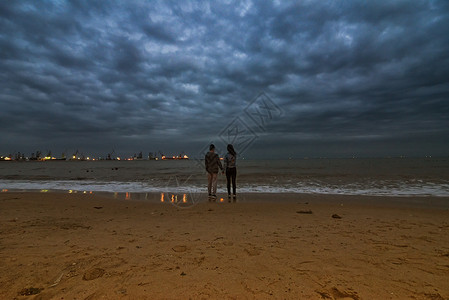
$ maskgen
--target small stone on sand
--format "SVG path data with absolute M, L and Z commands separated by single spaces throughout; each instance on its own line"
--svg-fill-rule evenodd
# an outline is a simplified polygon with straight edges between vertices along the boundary
M 93 268 L 85 272 L 83 276 L 83 280 L 87 281 L 94 280 L 94 279 L 99 278 L 103 276 L 105 272 L 105 270 L 100 268 Z
M 184 245 L 177 245 L 179 246 L 174 246 L 172 249 L 173 251 L 178 252 L 185 252 L 187 249 L 188 248 Z

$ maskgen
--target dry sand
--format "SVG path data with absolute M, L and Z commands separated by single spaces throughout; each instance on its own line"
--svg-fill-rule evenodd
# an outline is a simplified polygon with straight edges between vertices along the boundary
M 260 199 L 290 198 L 290 201 L 279 203 L 203 203 L 184 210 L 168 204 L 118 200 L 92 195 L 21 193 L 8 193 L 0 193 L 0 299 L 251 299 L 449 299 L 449 220 L 448 199 L 422 198 L 418 199 L 402 198 L 398 201 L 386 198 L 297 195 L 258 195 Z M 405 205 L 407 201 L 418 202 L 413 205 Z M 342 218 L 332 218 L 335 213 Z

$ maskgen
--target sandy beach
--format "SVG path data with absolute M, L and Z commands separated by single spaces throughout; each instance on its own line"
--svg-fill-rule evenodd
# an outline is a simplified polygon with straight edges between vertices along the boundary
M 118 200 L 96 195 L 49 193 L 0 193 L 0 299 L 266 299 L 449 299 L 449 211 L 448 198 L 398 198 L 349 196 L 285 195 L 247 195 L 245 199 L 262 200 L 237 203 L 202 203 L 186 209 L 180 209 L 170 204 Z

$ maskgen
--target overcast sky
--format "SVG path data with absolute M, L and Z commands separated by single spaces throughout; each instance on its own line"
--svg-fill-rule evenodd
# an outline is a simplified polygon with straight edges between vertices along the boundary
M 0 1 L 0 154 L 53 150 L 54 155 L 78 149 L 84 153 L 104 156 L 113 149 L 122 155 L 161 150 L 168 155 L 184 151 L 193 157 L 212 141 L 221 145 L 223 133 L 236 124 L 246 130 L 238 138 L 249 142 L 242 151 L 246 157 L 362 156 L 415 155 L 449 155 L 449 1 L 410 1 L 102 1 Z M 261 125 L 245 114 L 262 91 L 277 109 Z

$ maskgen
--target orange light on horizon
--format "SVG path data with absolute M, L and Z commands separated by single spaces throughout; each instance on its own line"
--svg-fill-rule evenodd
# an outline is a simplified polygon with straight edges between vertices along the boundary
M 161 202 L 164 202 L 164 193 L 161 193 Z
M 126 192 L 125 196 L 125 200 L 130 200 L 131 198 L 131 193 L 127 192 Z
M 220 202 L 224 202 L 224 199 L 222 198 L 220 198 Z
M 185 203 L 187 202 L 187 195 L 185 194 L 183 194 L 183 201 L 182 199 L 183 203 Z
M 175 199 L 174 200 L 174 195 L 172 194 L 171 198 L 171 202 L 174 203 Z
M 2 192 L 8 192 L 8 189 L 2 189 Z

